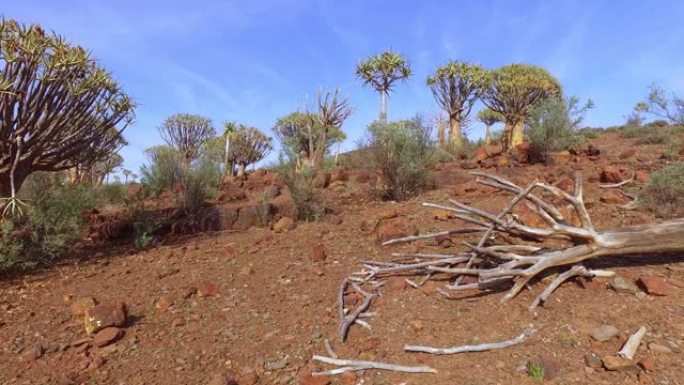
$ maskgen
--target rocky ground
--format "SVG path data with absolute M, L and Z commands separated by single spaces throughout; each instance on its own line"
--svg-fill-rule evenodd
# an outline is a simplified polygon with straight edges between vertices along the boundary
M 409 245 L 381 247 L 378 241 L 390 237 L 453 227 L 456 222 L 444 214 L 419 207 L 419 202 L 454 199 L 495 212 L 505 205 L 509 196 L 475 184 L 465 168 L 482 167 L 521 183 L 538 178 L 566 189 L 572 171 L 583 170 L 587 205 L 598 230 L 657 221 L 650 213 L 620 209 L 628 199 L 612 190 L 598 189 L 599 181 L 614 182 L 637 170 L 637 186 L 672 160 L 662 160 L 659 146 L 636 146 L 612 132 L 592 141 L 601 154 L 558 154 L 553 166 L 520 165 L 492 154 L 482 154 L 479 162 L 440 165 L 435 189 L 401 204 L 371 200 L 366 177 L 353 174 L 324 191 L 335 213 L 316 222 L 291 224 L 278 208 L 269 219 L 271 227 L 238 226 L 241 208 L 229 215 L 231 226 L 191 236 L 168 236 L 160 246 L 140 253 L 127 242 L 116 241 L 85 250 L 84 255 L 43 271 L 0 281 L 0 384 L 303 384 L 531 384 L 540 382 L 529 374 L 530 362 L 543 366 L 547 382 L 563 384 L 684 384 L 684 255 L 657 257 L 639 256 L 595 263 L 618 273 L 618 278 L 570 281 L 562 285 L 545 306 L 529 312 L 528 305 L 548 285 L 548 280 L 537 281 L 508 304 L 499 304 L 501 293 L 466 292 L 451 300 L 435 290 L 445 283 L 432 281 L 416 290 L 400 279 L 390 279 L 370 308 L 379 315 L 368 320 L 371 330 L 354 325 L 345 344 L 338 339 L 337 293 L 341 281 L 368 259 L 389 260 L 393 251 L 456 251 L 461 239 L 415 242 Z M 374 370 L 323 378 L 310 376 L 310 372 L 333 368 L 310 360 L 314 354 L 326 355 L 326 338 L 340 358 L 378 361 L 408 365 L 426 365 L 436 369 L 437 374 L 408 374 Z M 441 356 L 403 352 L 404 343 L 447 346 L 507 340 L 532 326 L 537 332 L 522 344 L 497 351 Z M 613 359 L 628 337 L 643 325 L 648 330 L 633 362 Z M 246 189 L 245 198 L 262 199 L 263 195 Z M 347 303 L 359 303 L 360 298 L 348 295 Z M 242 197 L 221 204 L 233 207 Z

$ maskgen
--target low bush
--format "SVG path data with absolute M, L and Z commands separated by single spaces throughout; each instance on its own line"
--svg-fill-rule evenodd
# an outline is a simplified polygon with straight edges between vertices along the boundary
M 316 200 L 314 192 L 314 185 L 315 169 L 308 167 L 301 170 L 297 170 L 297 165 L 296 158 L 293 153 L 289 152 L 287 148 L 284 148 L 279 158 L 279 164 L 274 168 L 279 178 L 283 181 L 290 191 L 297 209 L 297 219 L 307 221 L 314 221 L 320 219 L 329 211 L 327 205 Z
M 84 214 L 93 209 L 98 201 L 97 194 L 91 186 L 80 184 L 69 184 L 58 173 L 48 174 L 37 173 L 33 175 L 24 184 L 19 194 L 27 204 L 23 215 L 11 217 L 7 216 L 1 219 L 0 228 L 0 270 L 6 271 L 15 268 L 30 267 L 40 262 L 55 261 L 63 255 L 80 235 L 86 224 Z
M 643 189 L 639 195 L 638 201 L 641 206 L 651 211 L 660 217 L 667 218 L 677 217 L 684 215 L 684 164 L 679 163 L 669 166 L 662 170 L 651 175 L 650 181 Z
M 428 182 L 429 167 L 434 164 L 435 154 L 433 141 L 431 139 L 431 127 L 427 126 L 419 116 L 413 119 L 390 122 L 375 121 L 368 127 L 367 138 L 363 144 L 367 151 L 369 164 L 376 170 L 380 172 L 381 179 L 378 187 L 378 191 L 382 198 L 401 202 L 418 194 Z
M 586 105 L 580 107 L 578 99 L 574 98 L 565 99 L 553 97 L 544 100 L 532 109 L 527 120 L 527 134 L 534 158 L 542 162 L 546 162 L 550 153 L 556 151 L 576 149 L 587 139 L 577 131 L 587 110 L 594 107 L 590 100 Z

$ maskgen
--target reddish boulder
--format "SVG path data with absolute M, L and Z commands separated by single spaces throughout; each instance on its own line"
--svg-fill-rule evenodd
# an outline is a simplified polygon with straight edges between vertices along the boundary
M 293 197 L 289 191 L 281 191 L 281 194 L 276 197 L 270 202 L 273 206 L 277 214 L 284 217 L 296 218 L 298 213 L 297 204 Z
M 287 232 L 292 230 L 296 228 L 296 224 L 292 218 L 287 217 L 283 217 L 274 224 L 273 228 L 274 232 L 279 233 Z
M 669 288 L 666 280 L 664 277 L 654 276 L 641 276 L 638 281 L 640 285 L 644 288 L 647 293 L 651 295 L 664 296 L 668 295 Z
M 202 297 L 215 296 L 219 294 L 220 290 L 220 286 L 217 284 L 213 282 L 205 281 L 207 282 L 202 282 L 198 287 L 198 293 L 200 297 Z
M 519 163 L 528 163 L 530 158 L 531 148 L 530 144 L 526 143 L 522 143 L 512 148 L 510 152 L 514 159 Z
M 607 190 L 603 192 L 600 198 L 600 201 L 605 203 L 614 204 L 620 204 L 625 203 L 626 199 L 620 192 L 610 189 L 612 190 Z
M 602 171 L 600 177 L 600 181 L 603 183 L 617 183 L 622 182 L 622 178 L 621 173 L 619 168 L 615 166 L 606 166 Z
M 117 302 L 115 303 L 106 303 L 87 309 L 85 313 L 84 321 L 86 332 L 90 334 L 95 333 L 107 327 L 121 327 L 125 325 L 127 319 L 126 310 L 126 305 L 122 302 Z
M 96 302 L 94 298 L 89 296 L 85 296 L 87 297 L 82 297 L 77 299 L 72 303 L 70 307 L 72 314 L 76 317 L 81 317 L 85 314 L 86 310 L 95 306 L 96 306 Z
M 124 335 L 124 330 L 114 327 L 107 327 L 96 333 L 93 340 L 93 344 L 97 347 L 103 347 L 115 342 L 122 338 Z
M 327 257 L 325 249 L 323 245 L 318 244 L 314 246 L 312 250 L 312 254 L 311 258 L 313 262 L 321 262 L 325 261 Z
M 275 209 L 273 205 L 269 203 L 260 203 L 262 204 L 257 204 L 245 206 L 239 209 L 237 219 L 233 226 L 234 229 L 239 230 L 246 230 L 253 226 L 262 227 L 266 226 L 273 217 L 275 213 Z

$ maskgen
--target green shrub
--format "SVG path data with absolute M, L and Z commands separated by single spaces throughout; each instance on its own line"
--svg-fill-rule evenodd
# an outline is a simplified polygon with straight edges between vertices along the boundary
M 202 157 L 190 164 L 189 168 L 181 168 L 179 179 L 181 188 L 181 192 L 177 197 L 177 206 L 182 209 L 186 217 L 192 221 L 194 221 L 202 208 L 205 201 L 211 197 L 215 197 L 218 191 L 219 180 L 221 176 L 221 172 L 220 165 L 212 159 L 208 157 Z
M 586 105 L 580 107 L 576 98 L 565 99 L 552 97 L 543 100 L 530 111 L 527 121 L 527 134 L 533 155 L 540 161 L 545 162 L 551 152 L 578 148 L 586 139 L 577 132 L 587 110 L 594 107 L 590 100 Z
M 650 181 L 644 188 L 639 195 L 638 201 L 641 206 L 651 211 L 660 217 L 667 218 L 676 217 L 684 215 L 684 164 L 679 163 L 669 166 L 662 170 L 651 175 Z
M 307 167 L 302 170 L 297 170 L 296 156 L 287 148 L 283 148 L 279 159 L 279 163 L 275 168 L 276 173 L 289 189 L 291 193 L 297 209 L 297 220 L 314 221 L 319 219 L 327 213 L 328 208 L 324 203 L 316 201 L 314 191 L 314 185 L 315 169 Z
M 428 181 L 428 170 L 434 163 L 434 147 L 431 137 L 431 128 L 425 124 L 421 118 L 417 117 L 412 119 L 392 122 L 375 121 L 368 128 L 368 135 L 364 144 L 368 152 L 368 160 L 371 166 L 380 172 L 381 178 L 378 188 L 381 196 L 386 199 L 401 201 L 408 199 L 418 194 Z
M 655 144 L 664 144 L 668 142 L 671 138 L 666 133 L 661 130 L 652 128 L 652 130 L 645 135 L 637 138 L 638 139 L 634 142 L 636 145 Z
M 69 184 L 58 173 L 36 173 L 27 180 L 19 193 L 28 205 L 23 216 L 2 218 L 0 226 L 0 270 L 34 266 L 38 262 L 54 261 L 62 256 L 79 236 L 85 225 L 84 214 L 95 207 L 97 202 L 97 194 L 91 186 L 80 184 Z
M 648 135 L 654 131 L 654 128 L 652 127 L 637 125 L 625 125 L 621 132 L 621 137 L 628 139 L 644 137 Z
M 98 201 L 100 204 L 105 203 L 117 204 L 124 203 L 128 197 L 128 192 L 126 187 L 123 183 L 108 183 L 97 186 L 95 188 L 98 197 Z
M 141 183 L 146 194 L 158 196 L 165 191 L 171 190 L 180 180 L 182 167 L 184 160 L 180 152 L 169 146 L 157 146 L 144 150 L 150 164 L 141 166 Z

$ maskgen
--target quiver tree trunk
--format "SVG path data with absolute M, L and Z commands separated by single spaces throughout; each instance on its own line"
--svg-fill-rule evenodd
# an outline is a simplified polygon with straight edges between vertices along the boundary
M 388 91 L 386 90 L 380 90 L 381 105 L 380 112 L 380 120 L 386 122 L 387 120 L 387 111 L 388 95 Z
M 452 118 L 450 120 L 450 127 L 449 140 L 450 144 L 456 148 L 460 148 L 463 143 L 462 128 L 461 123 L 458 119 Z
M 488 125 L 486 126 L 485 135 L 485 145 L 491 145 L 491 130 L 490 125 Z

